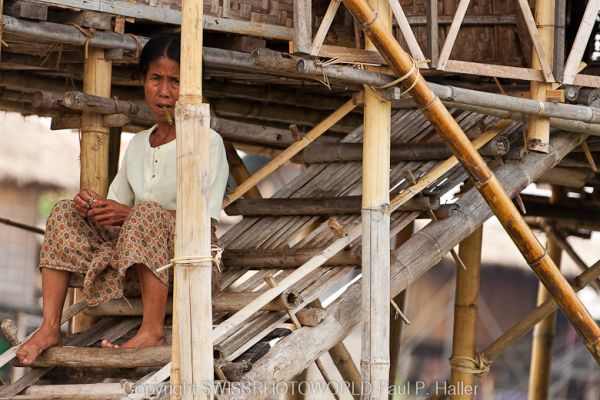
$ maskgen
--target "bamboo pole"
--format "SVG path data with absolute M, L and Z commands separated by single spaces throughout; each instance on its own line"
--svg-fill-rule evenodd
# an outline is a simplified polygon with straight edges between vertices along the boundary
M 390 370 L 389 377 L 390 385 L 401 385 L 402 381 L 401 370 L 401 358 L 400 360 L 403 328 L 406 321 L 397 314 L 398 310 L 391 310 L 390 315 Z M 414 222 L 412 222 L 396 235 L 394 248 L 398 248 L 406 242 L 410 238 L 414 231 Z M 408 290 L 404 290 L 392 299 L 403 314 L 406 310 Z M 397 393 L 391 398 L 395 400 L 398 398 Z
M 535 9 L 535 20 L 543 49 L 543 54 L 536 56 L 538 54 L 536 50 L 532 48 L 532 69 L 541 69 L 540 57 L 545 55 L 549 64 L 552 63 L 554 47 L 554 24 L 555 0 L 536 0 Z M 529 118 L 526 135 L 527 145 L 529 150 L 544 152 L 548 152 L 550 128 L 550 123 L 549 118 L 543 117 L 532 116 Z M 552 89 L 552 83 L 531 81 L 530 90 L 530 99 L 546 101 L 546 91 Z
M 203 1 L 186 0 L 182 2 L 181 63 L 180 98 L 176 105 L 175 115 L 177 123 L 177 198 L 176 235 L 174 268 L 175 274 L 173 295 L 175 304 L 173 322 L 173 349 L 171 377 L 171 384 L 180 389 L 171 392 L 171 399 L 214 399 L 213 384 L 212 330 L 211 281 L 212 274 L 210 220 L 208 214 L 208 198 L 210 155 L 210 113 L 208 104 L 202 104 Z
M 550 380 L 550 375 L 552 360 L 552 353 L 556 320 L 556 313 L 552 313 L 534 327 L 529 380 L 528 398 L 532 400 L 545 400 L 549 398 Z M 548 253 L 557 266 L 560 266 L 562 249 L 550 235 L 547 240 L 547 249 Z M 565 196 L 564 188 L 552 186 L 551 204 L 559 204 Z M 539 306 L 552 298 L 543 285 L 539 285 L 537 300 Z
M 558 303 L 565 315 L 582 338 L 585 345 L 599 364 L 600 362 L 600 329 L 577 297 L 575 293 L 535 237 L 494 175 L 474 148 L 460 127 L 420 75 L 412 59 L 400 46 L 393 36 L 386 31 L 385 25 L 364 0 L 344 0 L 344 4 L 359 21 L 365 25 L 365 30 L 374 42 L 382 55 L 388 61 L 388 65 L 400 76 L 407 76 L 401 83 L 410 93 L 440 134 L 457 155 L 478 189 L 515 243 L 530 266 Z
M 82 114 L 81 137 L 80 143 L 81 151 L 80 158 L 81 162 L 80 181 L 80 188 L 88 187 L 103 197 L 107 195 L 109 183 L 108 179 L 109 165 L 109 129 L 104 127 L 102 115 L 85 110 Z M 91 47 L 84 61 L 83 82 L 83 92 L 89 94 L 102 97 L 110 97 L 111 89 L 112 61 L 104 59 L 104 50 Z M 88 316 L 80 315 L 73 319 L 71 328 L 74 333 L 80 332 L 88 329 L 93 325 L 94 319 Z M 83 292 L 79 289 L 73 289 L 72 303 L 75 303 L 83 299 Z
M 357 104 L 355 99 L 351 99 L 344 104 L 338 109 L 318 124 L 299 140 L 283 151 L 276 157 L 258 171 L 247 180 L 240 184 L 235 191 L 223 203 L 224 208 L 240 197 L 278 168 L 307 146 L 318 137 L 325 132 L 355 108 Z
M 453 348 L 450 360 L 451 369 L 450 388 L 463 388 L 464 390 L 451 391 L 450 398 L 454 400 L 467 400 L 473 398 L 474 389 L 475 375 L 468 369 L 474 367 L 472 360 L 476 359 L 477 315 L 477 298 L 479 294 L 479 287 L 481 260 L 481 250 L 483 231 L 483 227 L 480 227 L 461 243 L 459 249 L 459 254 L 465 265 L 467 270 L 457 269 L 453 341 Z
M 391 103 L 382 99 L 374 90 L 364 90 L 364 118 L 362 180 L 362 211 L 361 215 L 362 229 L 362 294 L 361 311 L 363 318 L 361 353 L 361 382 L 371 389 L 361 398 L 372 400 L 388 399 L 388 390 L 390 362 L 389 358 L 390 324 L 390 289 L 389 282 L 390 254 L 390 222 L 389 189 L 390 153 Z M 388 0 L 368 0 L 369 5 L 375 9 L 382 22 L 382 28 L 391 34 L 392 30 L 392 13 Z M 378 50 L 372 41 L 366 38 L 365 47 L 367 51 Z

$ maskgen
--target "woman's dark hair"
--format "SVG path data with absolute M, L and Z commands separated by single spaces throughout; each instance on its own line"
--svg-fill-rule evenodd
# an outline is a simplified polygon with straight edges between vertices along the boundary
M 152 63 L 164 56 L 179 63 L 180 61 L 180 36 L 179 32 L 174 34 L 162 34 L 152 37 L 145 45 L 140 56 L 139 68 L 142 79 L 145 78 L 150 65 Z

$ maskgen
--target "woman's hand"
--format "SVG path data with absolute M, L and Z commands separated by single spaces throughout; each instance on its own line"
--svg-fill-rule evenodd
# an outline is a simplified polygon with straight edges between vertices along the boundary
M 117 202 L 113 200 L 99 199 L 90 204 L 90 208 L 87 213 L 87 216 L 95 220 L 99 225 L 106 226 L 121 226 L 131 211 L 131 207 Z
M 103 199 L 100 195 L 96 193 L 92 190 L 88 188 L 82 188 L 79 193 L 75 196 L 73 200 L 75 208 L 79 214 L 83 218 L 88 217 L 88 213 L 94 203 L 99 200 Z

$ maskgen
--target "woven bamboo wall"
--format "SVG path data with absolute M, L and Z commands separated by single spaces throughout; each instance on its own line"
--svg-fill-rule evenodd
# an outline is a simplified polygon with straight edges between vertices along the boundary
M 265 23 L 275 25 L 292 26 L 293 4 L 293 0 L 204 0 L 204 10 L 205 14 L 219 17 L 225 17 L 237 20 Z M 177 9 L 181 9 L 181 0 L 136 0 L 135 3 L 164 8 Z

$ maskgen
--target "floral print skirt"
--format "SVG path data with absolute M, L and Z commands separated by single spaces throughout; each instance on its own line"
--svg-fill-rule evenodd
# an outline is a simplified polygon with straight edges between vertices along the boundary
M 133 208 L 121 227 L 101 226 L 93 221 L 80 217 L 70 200 L 62 200 L 55 205 L 47 222 L 46 232 L 40 255 L 40 267 L 67 271 L 84 275 L 83 292 L 88 305 L 94 306 L 112 299 L 140 294 L 136 271 L 132 266 L 142 264 L 148 267 L 161 282 L 170 286 L 172 279 L 172 268 L 157 271 L 172 259 L 174 250 L 175 218 L 157 202 L 144 202 Z M 213 266 L 213 291 L 219 287 L 220 270 L 218 266 Z M 215 229 L 212 228 L 212 242 L 216 243 Z

